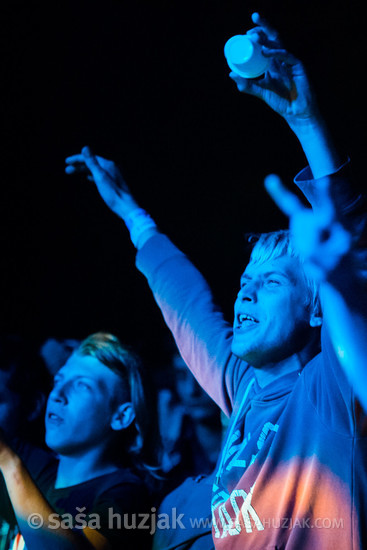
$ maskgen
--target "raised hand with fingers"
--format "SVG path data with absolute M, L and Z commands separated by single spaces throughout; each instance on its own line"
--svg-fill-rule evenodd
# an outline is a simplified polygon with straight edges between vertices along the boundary
M 253 13 L 252 19 L 256 26 L 247 33 L 262 46 L 263 55 L 271 59 L 269 70 L 261 77 L 257 79 L 246 79 L 231 71 L 230 76 L 236 83 L 239 91 L 259 97 L 275 111 L 287 120 L 290 125 L 297 124 L 303 121 L 314 117 L 317 113 L 316 101 L 311 89 L 305 69 L 301 62 L 293 55 L 285 49 L 275 29 L 257 13 Z
M 132 195 L 117 165 L 112 161 L 93 154 L 89 147 L 84 147 L 80 153 L 66 158 L 66 174 L 85 173 L 88 179 L 95 183 L 101 197 L 109 208 L 119 217 L 124 221 L 130 233 L 131 240 L 136 248 L 140 248 L 151 236 L 157 232 L 157 226 L 148 213 L 140 207 Z
M 80 154 L 73 155 L 65 159 L 66 165 L 65 172 L 68 174 L 85 173 L 90 181 L 94 181 L 101 196 L 108 207 L 125 221 L 132 211 L 136 210 L 138 206 L 131 193 L 118 167 L 113 161 L 105 159 L 92 153 L 89 147 L 84 147 Z
M 339 220 L 336 210 L 329 193 L 329 181 L 326 177 L 320 186 L 319 193 L 319 204 L 317 210 L 306 209 L 299 199 L 285 187 L 277 175 L 269 175 L 265 180 L 265 186 L 268 192 L 282 212 L 290 218 L 290 229 L 294 245 L 304 260 L 304 266 L 309 276 L 319 282 L 330 279 L 329 278 L 352 249 L 352 237 Z

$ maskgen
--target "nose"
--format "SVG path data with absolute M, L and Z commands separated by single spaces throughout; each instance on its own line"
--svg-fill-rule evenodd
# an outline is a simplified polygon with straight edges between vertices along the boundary
M 241 288 L 238 294 L 238 299 L 243 302 L 256 302 L 257 300 L 257 285 L 253 282 L 248 282 Z
M 52 401 L 57 403 L 66 404 L 67 402 L 67 396 L 66 389 L 64 385 L 59 385 L 55 387 L 54 387 L 50 393 L 49 398 Z

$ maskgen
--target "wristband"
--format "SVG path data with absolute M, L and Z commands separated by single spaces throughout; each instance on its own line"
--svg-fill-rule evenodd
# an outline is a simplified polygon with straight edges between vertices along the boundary
M 149 229 L 156 229 L 157 227 L 154 221 L 146 211 L 140 208 L 136 208 L 129 214 L 125 220 L 125 223 L 130 233 L 130 237 L 135 247 L 137 247 L 138 240 L 142 233 Z

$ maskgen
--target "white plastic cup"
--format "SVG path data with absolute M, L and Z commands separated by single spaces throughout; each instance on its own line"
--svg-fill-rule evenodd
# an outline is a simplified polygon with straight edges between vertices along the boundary
M 257 42 L 251 39 L 251 35 L 235 35 L 226 42 L 224 49 L 224 54 L 227 60 L 227 62 L 232 71 L 244 78 L 255 78 L 265 73 L 271 61 L 263 55 L 261 45 Z

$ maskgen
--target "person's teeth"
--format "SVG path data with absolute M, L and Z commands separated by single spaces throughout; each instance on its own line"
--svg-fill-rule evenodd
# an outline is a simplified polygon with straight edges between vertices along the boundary
M 255 318 L 252 317 L 252 316 L 245 314 L 243 314 L 239 316 L 239 320 L 241 323 L 247 321 L 249 321 L 256 322 Z

